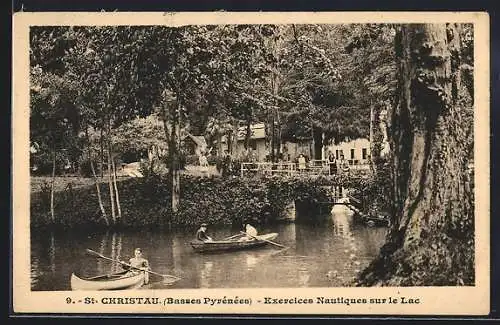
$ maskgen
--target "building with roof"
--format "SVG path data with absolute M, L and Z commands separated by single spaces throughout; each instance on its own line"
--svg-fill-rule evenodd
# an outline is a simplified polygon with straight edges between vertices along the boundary
M 238 128 L 237 140 L 235 148 L 233 148 L 232 153 L 233 157 L 239 158 L 246 157 L 250 154 L 254 160 L 259 161 L 265 161 L 266 157 L 269 153 L 266 143 L 266 132 L 264 123 L 258 123 L 250 125 L 250 137 L 248 145 L 248 152 L 245 148 L 245 143 L 247 128 L 246 126 L 242 126 Z M 227 140 L 227 136 L 222 137 L 222 150 L 226 150 L 230 151 L 230 145 Z
M 325 159 L 327 158 L 330 152 L 334 154 L 335 158 L 339 160 L 343 158 L 348 161 L 349 165 L 361 165 L 368 164 L 370 160 L 370 141 L 365 138 L 356 138 L 358 139 L 349 140 L 341 142 L 337 144 L 329 144 L 324 147 L 325 155 Z

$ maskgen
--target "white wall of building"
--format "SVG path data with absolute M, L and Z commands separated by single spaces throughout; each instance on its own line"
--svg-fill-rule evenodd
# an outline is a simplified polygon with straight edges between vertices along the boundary
M 253 150 L 253 157 L 259 162 L 264 162 L 265 158 L 268 153 L 268 148 L 267 150 L 265 138 L 261 138 L 259 139 L 250 139 L 250 145 L 249 150 Z M 246 153 L 245 144 L 244 140 L 239 140 L 233 153 L 234 156 L 241 159 Z
M 365 138 L 359 138 L 354 140 L 342 142 L 336 145 L 334 144 L 326 145 L 324 150 L 327 158 L 330 152 L 331 152 L 335 155 L 337 159 L 341 159 L 341 155 L 343 155 L 344 159 L 348 160 L 350 164 L 365 164 L 369 162 L 370 150 L 370 141 Z

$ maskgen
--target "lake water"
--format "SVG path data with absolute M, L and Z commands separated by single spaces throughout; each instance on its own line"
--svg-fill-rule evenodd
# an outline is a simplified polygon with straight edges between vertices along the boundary
M 258 228 L 260 234 L 276 231 L 279 235 L 274 241 L 289 248 L 284 250 L 271 245 L 244 251 L 204 254 L 195 253 L 189 244 L 193 237 L 194 233 L 178 230 L 173 230 L 84 233 L 78 231 L 32 234 L 31 243 L 31 289 L 35 291 L 48 291 L 70 290 L 70 277 L 72 272 L 81 276 L 93 276 L 123 270 L 116 263 L 86 254 L 86 248 L 91 249 L 111 258 L 128 261 L 135 247 L 142 247 L 144 256 L 149 260 L 152 271 L 163 274 L 173 274 L 183 279 L 168 287 L 156 276 L 150 276 L 151 283 L 143 288 L 148 289 L 177 288 L 242 288 L 315 287 L 342 286 L 370 263 L 385 240 L 387 228 L 371 228 L 364 225 L 357 225 L 352 222 L 352 217 L 344 207 L 336 206 L 327 221 L 321 225 L 289 224 L 276 225 Z M 216 240 L 235 234 L 228 228 L 209 229 L 208 233 Z

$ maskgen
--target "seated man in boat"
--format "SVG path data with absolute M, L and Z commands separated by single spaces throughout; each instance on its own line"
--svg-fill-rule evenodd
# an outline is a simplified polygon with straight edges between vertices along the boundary
M 142 249 L 137 247 L 134 251 L 134 257 L 130 259 L 128 264 L 122 261 L 122 267 L 132 273 L 137 273 L 141 271 L 142 270 L 146 271 L 150 270 L 149 263 L 147 259 L 143 258 L 142 253 Z M 145 285 L 146 283 L 147 285 L 149 277 L 148 279 L 149 272 L 145 272 Z
M 206 234 L 207 226 L 207 224 L 206 223 L 202 223 L 199 229 L 197 230 L 196 235 L 196 239 L 200 241 L 207 242 L 213 241 L 211 237 Z
M 245 241 L 252 240 L 256 239 L 253 237 L 257 236 L 258 232 L 257 231 L 253 226 L 248 223 L 247 223 L 245 224 L 244 225 L 244 231 L 247 235 L 241 238 L 240 241 Z

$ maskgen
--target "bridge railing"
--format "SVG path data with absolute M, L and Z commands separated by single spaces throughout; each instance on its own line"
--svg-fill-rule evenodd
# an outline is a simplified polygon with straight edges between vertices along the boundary
M 311 160 L 306 164 L 306 168 L 302 170 L 299 169 L 298 163 L 290 162 L 280 162 L 276 163 L 266 162 L 247 162 L 241 163 L 241 176 L 248 175 L 276 175 L 291 176 L 300 174 L 311 175 L 331 175 L 330 162 L 327 160 Z M 370 170 L 370 164 L 357 164 L 340 166 L 342 165 L 337 161 L 337 174 L 346 173 L 350 171 L 365 170 Z
M 241 176 L 244 176 L 246 174 L 261 174 L 266 175 L 281 174 L 292 175 L 298 173 L 297 167 L 295 163 L 280 163 L 258 162 L 241 163 Z

